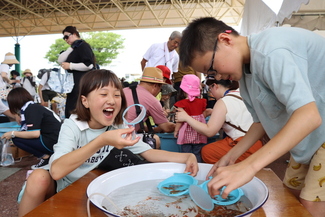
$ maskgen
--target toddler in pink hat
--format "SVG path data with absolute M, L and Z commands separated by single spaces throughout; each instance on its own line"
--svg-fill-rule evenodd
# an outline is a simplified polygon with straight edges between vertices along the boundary
M 199 98 L 201 91 L 201 83 L 199 78 L 195 75 L 191 74 L 188 74 L 183 76 L 180 87 L 180 91 L 178 95 L 178 101 L 173 105 L 179 109 L 183 109 L 193 118 L 203 123 L 206 123 L 204 115 L 203 115 L 206 109 L 207 103 L 206 99 Z M 201 150 L 203 146 L 207 144 L 207 137 L 201 134 L 196 131 L 186 122 L 176 123 L 176 125 L 174 133 L 174 137 L 177 138 L 177 144 L 182 145 L 182 152 L 195 154 L 198 162 L 202 162 L 201 154 Z

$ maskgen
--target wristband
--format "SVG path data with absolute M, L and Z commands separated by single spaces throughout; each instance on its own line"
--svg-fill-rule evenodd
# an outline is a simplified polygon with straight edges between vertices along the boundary
M 13 130 L 11 133 L 11 138 L 15 138 L 15 135 Z

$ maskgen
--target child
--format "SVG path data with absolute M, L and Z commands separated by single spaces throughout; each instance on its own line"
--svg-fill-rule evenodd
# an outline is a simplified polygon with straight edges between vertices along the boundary
M 191 117 L 200 122 L 206 123 L 205 118 L 203 114 L 206 109 L 206 99 L 197 98 L 200 94 L 201 83 L 198 77 L 192 74 L 189 74 L 184 76 L 181 82 L 178 98 L 178 101 L 174 105 L 178 108 L 183 108 Z M 182 146 L 182 151 L 186 153 L 194 153 L 198 161 L 198 162 L 202 162 L 201 154 L 201 150 L 203 146 L 207 143 L 207 137 L 193 129 L 187 122 L 179 123 L 178 121 L 175 128 L 174 137 L 177 138 L 177 144 Z
M 19 209 L 19 215 L 22 216 L 51 196 L 64 188 L 101 164 L 113 148 L 121 149 L 124 148 L 129 150 L 150 162 L 156 162 L 169 161 L 182 163 L 186 163 L 186 167 L 185 172 L 190 172 L 194 177 L 197 173 L 198 165 L 194 154 L 170 152 L 161 150 L 153 149 L 147 144 L 141 141 L 139 137 L 132 141 L 132 132 L 135 128 L 129 128 L 123 124 L 122 115 L 126 107 L 126 100 L 123 91 L 121 82 L 115 74 L 108 70 L 94 70 L 85 74 L 81 79 L 79 95 L 75 110 L 69 119 L 65 119 L 59 137 L 58 142 L 54 147 L 54 153 L 51 158 L 50 163 L 50 174 L 44 170 L 35 170 L 28 178 L 25 192 L 22 198 Z M 54 179 L 56 181 L 56 191 Z
M 314 217 L 325 217 L 325 189 L 323 185 L 325 170 L 324 164 L 325 158 L 325 122 L 321 120 L 325 115 L 325 90 L 324 86 L 325 72 L 325 39 L 310 31 L 298 28 L 288 27 L 274 27 L 247 37 L 241 36 L 232 28 L 221 21 L 211 18 L 202 18 L 194 21 L 184 30 L 180 47 L 181 61 L 184 65 L 191 65 L 195 70 L 203 72 L 210 71 L 216 71 L 220 79 L 240 81 L 241 96 L 253 117 L 254 122 L 243 139 L 220 160 L 214 166 L 208 175 L 213 175 L 214 177 L 209 184 L 210 195 L 219 194 L 219 189 L 223 186 L 227 186 L 222 196 L 226 197 L 230 191 L 243 185 L 251 180 L 257 172 L 290 150 L 291 157 L 283 183 L 299 196 L 301 202 Z M 260 138 L 266 131 L 271 140 L 260 149 L 242 162 L 234 165 L 235 160 Z
M 201 155 L 204 162 L 207 163 L 213 164 L 217 162 L 241 140 L 253 122 L 252 116 L 247 109 L 241 97 L 238 89 L 239 85 L 237 81 L 223 80 L 216 80 L 215 75 L 211 74 L 207 78 L 206 84 L 209 86 L 209 89 L 213 95 L 217 100 L 217 102 L 213 108 L 211 116 L 208 123 L 204 124 L 194 119 L 190 116 L 182 109 L 178 109 L 176 116 L 177 121 L 186 122 L 196 131 L 208 137 L 212 137 L 222 129 L 227 136 L 224 138 L 204 146 L 201 151 Z M 238 158 L 236 162 L 242 161 L 262 147 L 262 143 L 259 139 L 254 145 Z
M 10 91 L 7 98 L 9 106 L 10 112 L 15 115 L 20 115 L 21 121 L 21 131 L 13 131 L 7 132 L 2 135 L 2 138 L 12 139 L 13 143 L 19 148 L 32 154 L 40 159 L 39 163 L 32 166 L 32 169 L 45 168 L 49 169 L 49 158 L 53 153 L 53 147 L 57 142 L 61 124 L 60 118 L 52 111 L 38 104 L 34 103 L 34 99 L 26 89 L 22 87 L 17 87 Z

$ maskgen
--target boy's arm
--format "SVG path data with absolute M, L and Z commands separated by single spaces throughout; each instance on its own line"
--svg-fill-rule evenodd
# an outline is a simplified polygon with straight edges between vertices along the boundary
M 219 190 L 223 185 L 227 186 L 222 197 L 225 198 L 229 193 L 229 192 L 245 184 L 251 180 L 257 172 L 275 160 L 289 151 L 314 130 L 320 126 L 322 120 L 315 102 L 311 102 L 295 110 L 285 125 L 269 142 L 256 152 L 242 162 L 224 167 L 217 167 L 213 175 L 215 177 L 210 181 L 209 190 L 210 195 L 214 195 L 219 194 Z M 255 139 L 251 139 L 252 142 Z

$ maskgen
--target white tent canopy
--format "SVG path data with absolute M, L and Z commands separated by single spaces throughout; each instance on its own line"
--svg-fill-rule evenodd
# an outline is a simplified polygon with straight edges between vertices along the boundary
M 293 12 L 298 11 L 302 3 L 308 4 L 309 0 L 272 0 L 274 1 L 266 0 L 246 0 L 244 7 L 244 10 L 240 33 L 245 36 L 250 34 L 259 32 L 265 29 L 281 24 L 285 18 L 290 18 Z
M 325 30 L 325 0 L 310 0 L 308 5 L 301 5 L 301 6 L 297 13 L 293 13 L 290 19 L 284 19 L 283 24 L 282 22 L 283 25 L 288 24 L 292 26 L 299 27 L 311 30 Z

